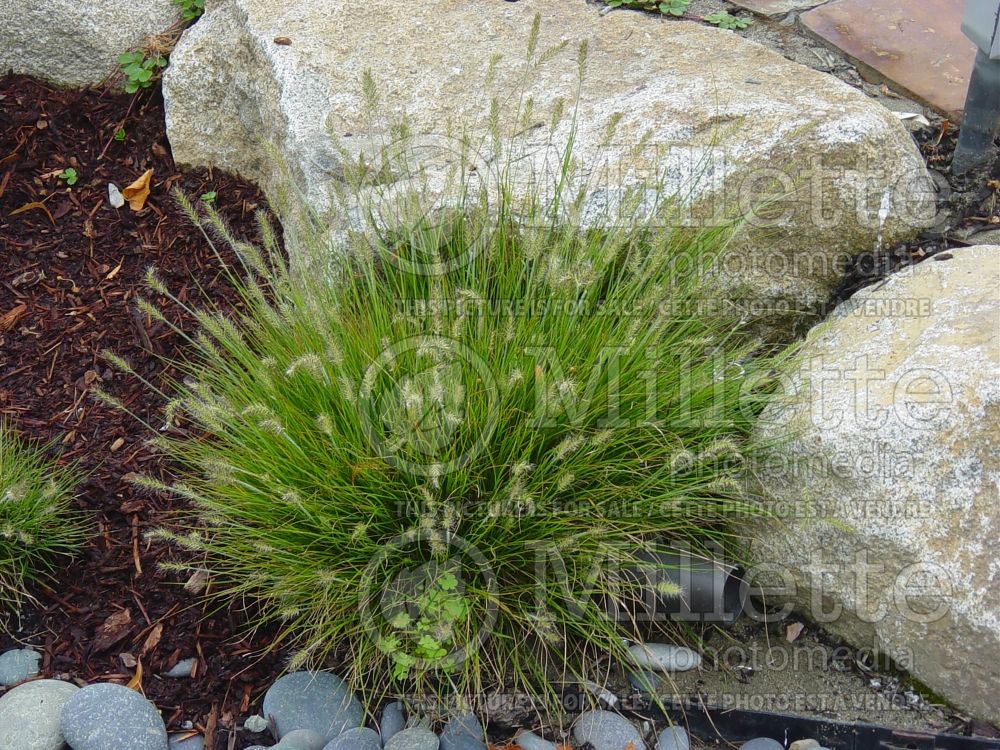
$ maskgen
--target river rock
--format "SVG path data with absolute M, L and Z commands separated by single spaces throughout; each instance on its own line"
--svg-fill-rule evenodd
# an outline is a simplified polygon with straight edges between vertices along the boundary
M 197 658 L 193 657 L 180 660 L 170 669 L 163 675 L 171 678 L 186 678 L 191 676 L 191 672 L 197 662 Z
M 633 750 L 644 747 L 642 737 L 634 725 L 619 714 L 602 710 L 592 710 L 579 715 L 573 727 L 573 736 L 577 743 L 589 743 L 596 750 Z
M 503 133 L 519 133 L 510 148 L 521 155 L 511 171 L 517 185 L 554 183 L 565 145 L 573 138 L 576 169 L 571 182 L 585 193 L 583 225 L 603 223 L 602 207 L 613 212 L 629 189 L 646 189 L 650 201 L 657 182 L 675 201 L 670 222 L 704 226 L 750 212 L 721 266 L 724 294 L 747 303 L 749 316 L 789 327 L 828 301 L 850 257 L 901 241 L 934 222 L 936 190 L 913 140 L 897 117 L 861 92 L 733 33 L 696 23 L 630 12 L 601 13 L 595 4 L 546 0 L 423 0 L 415 4 L 389 0 L 217 0 L 175 47 L 163 84 L 169 140 L 178 165 L 221 167 L 256 180 L 279 207 L 290 179 L 311 208 L 323 215 L 337 215 L 335 191 L 345 185 L 345 153 L 353 160 L 377 143 L 405 152 L 421 170 L 380 173 L 377 195 L 425 191 L 430 204 L 463 150 L 456 133 L 467 135 L 475 185 L 490 186 L 507 159 L 494 151 L 489 134 L 491 98 L 504 102 L 532 101 L 529 127 L 508 107 L 498 115 Z M 542 16 L 537 50 L 558 50 L 526 77 L 523 61 L 535 13 Z M 369 70 L 380 95 L 380 119 L 368 117 L 361 78 Z M 293 266 L 328 263 L 287 235 Z M 588 43 L 586 69 L 578 100 L 578 47 Z M 568 114 L 549 127 L 560 107 L 567 113 L 577 108 L 575 128 Z M 409 141 L 394 135 L 405 117 Z M 525 82 L 524 97 L 510 96 Z M 276 34 L 292 43 L 276 44 Z
M 124 52 L 145 45 L 148 37 L 166 31 L 180 20 L 178 7 L 169 0 L 144 0 L 140 3 L 129 0 L 34 0 L 30 3 L 0 2 L 0 75 L 10 72 L 32 76 L 66 87 L 97 86 L 118 70 L 117 58 Z
M 633 644 L 628 650 L 629 656 L 634 665 L 649 670 L 664 672 L 686 671 L 700 667 L 701 663 L 701 655 L 687 647 L 658 643 Z
M 750 578 L 769 587 L 768 604 L 782 602 L 856 648 L 878 651 L 959 708 L 986 721 L 1000 722 L 1000 563 L 994 544 L 1000 537 L 1000 377 L 1000 246 L 979 246 L 952 250 L 889 277 L 885 282 L 861 291 L 837 308 L 828 321 L 812 330 L 785 377 L 785 392 L 764 411 L 757 436 L 777 446 L 754 472 L 761 482 L 762 499 L 775 521 L 747 523 L 740 535 L 751 540 L 757 565 Z
M 67 743 L 75 750 L 107 750 L 111 748 L 128 748 L 132 750 L 168 750 L 168 739 L 162 718 L 154 705 L 137 692 L 123 686 L 110 683 L 100 683 L 87 686 L 74 693 L 63 706 L 60 716 L 61 729 Z
M 169 750 L 203 750 L 204 746 L 204 738 L 200 735 L 189 736 L 181 734 L 169 737 Z
M 278 739 L 283 738 L 287 733 L 299 729 L 310 729 L 328 741 L 347 730 L 361 725 L 363 718 L 363 709 L 351 690 L 340 678 L 328 672 L 313 672 L 303 671 L 288 674 L 280 678 L 268 689 L 263 702 L 263 716 L 274 719 Z
M 382 744 L 387 743 L 392 737 L 406 726 L 406 721 L 405 708 L 402 702 L 396 701 L 386 705 L 383 709 L 379 726 Z
M 266 731 L 269 726 L 268 720 L 262 716 L 256 715 L 248 716 L 244 722 L 243 727 L 247 732 L 256 733 L 260 733 Z
M 60 713 L 66 702 L 80 688 L 70 683 L 54 680 L 38 680 L 19 685 L 0 697 L 0 747 L 21 750 L 62 750 L 64 741 L 60 725 Z
M 368 727 L 360 727 L 349 730 L 330 741 L 322 750 L 381 750 L 383 743 L 378 733 Z
M 8 686 L 15 685 L 39 674 L 40 653 L 30 649 L 13 649 L 0 655 L 0 685 Z
M 531 731 L 521 731 L 515 736 L 514 740 L 515 744 L 523 750 L 557 750 L 556 744 L 543 738 Z
M 277 745 L 274 746 L 275 750 L 322 750 L 327 743 L 326 738 L 319 734 L 313 731 L 304 729 L 299 729 L 291 731 L 284 735 Z
M 440 742 L 438 736 L 428 729 L 421 727 L 409 727 L 396 734 L 384 746 L 385 750 L 438 750 Z
M 467 712 L 453 718 L 446 723 L 440 734 L 440 744 L 441 750 L 486 750 L 486 743 L 482 726 L 474 713 Z
M 740 746 L 739 750 L 784 750 L 783 744 L 771 738 L 765 738 L 754 738 L 745 742 Z
M 690 746 L 690 740 L 685 729 L 678 726 L 671 726 L 666 728 L 658 735 L 655 750 L 689 750 Z

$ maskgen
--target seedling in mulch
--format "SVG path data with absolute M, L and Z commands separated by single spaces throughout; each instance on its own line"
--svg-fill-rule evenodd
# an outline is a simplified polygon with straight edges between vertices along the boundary
M 58 179 L 64 180 L 67 185 L 71 186 L 76 184 L 78 180 L 78 175 L 75 169 L 69 166 L 57 175 Z
M 126 138 L 126 133 L 125 128 L 121 127 L 115 131 L 114 136 L 114 140 L 120 142 L 124 142 Z
M 143 52 L 139 51 L 125 52 L 117 58 L 125 81 L 125 92 L 130 93 L 136 93 L 141 89 L 150 87 L 161 69 L 167 66 L 167 58 L 161 54 L 155 54 L 148 56 Z
M 204 193 L 200 195 L 200 200 L 206 204 L 210 205 L 214 204 L 217 198 L 217 192 L 213 191 L 209 191 Z
M 748 27 L 752 24 L 750 19 L 734 16 L 725 11 L 721 11 L 716 13 L 708 15 L 703 18 L 705 22 L 726 30 L 741 30 Z
M 204 0 L 173 0 L 173 3 L 181 9 L 182 17 L 185 21 L 192 21 L 201 16 L 204 11 Z

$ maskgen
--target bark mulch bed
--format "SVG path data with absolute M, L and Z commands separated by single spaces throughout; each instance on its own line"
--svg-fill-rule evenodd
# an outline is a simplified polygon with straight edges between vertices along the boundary
M 142 376 L 161 386 L 174 374 L 161 358 L 178 354 L 179 338 L 168 328 L 135 312 L 135 297 L 150 295 L 142 280 L 148 266 L 155 265 L 169 288 L 192 303 L 202 299 L 196 283 L 222 307 L 235 299 L 219 260 L 174 202 L 169 190 L 177 186 L 195 199 L 213 190 L 218 208 L 239 235 L 255 238 L 254 210 L 267 204 L 255 186 L 218 171 L 177 169 L 169 153 L 161 97 L 151 90 L 134 97 L 98 91 L 58 91 L 25 77 L 0 77 L 0 416 L 25 434 L 53 444 L 51 450 L 88 473 L 75 502 L 93 518 L 97 532 L 81 556 L 9 620 L 13 632 L 0 631 L 0 651 L 23 643 L 43 651 L 43 673 L 88 682 L 107 680 L 136 683 L 162 711 L 172 732 L 189 721 L 209 735 L 206 748 L 238 748 L 252 743 L 231 731 L 282 669 L 265 631 L 246 641 L 246 617 L 241 611 L 208 611 L 201 598 L 183 589 L 184 580 L 157 569 L 164 545 L 148 545 L 143 534 L 169 522 L 174 500 L 134 488 L 127 479 L 134 472 L 169 478 L 169 466 L 144 444 L 149 432 L 132 418 L 96 401 L 88 391 L 97 386 L 118 396 L 130 409 L 155 425 L 161 421 L 162 400 L 132 377 L 112 372 L 100 355 L 107 348 L 127 358 Z M 115 209 L 108 202 L 107 183 L 125 187 L 149 168 L 154 170 L 152 193 L 143 210 Z M 179 680 L 158 677 L 180 658 L 198 656 L 194 677 Z M 56 175 L 67 167 L 75 168 L 79 181 L 70 188 Z M 189 330 L 194 326 L 179 310 L 166 308 L 173 319 Z M 127 132 L 123 142 L 113 138 L 120 126 Z

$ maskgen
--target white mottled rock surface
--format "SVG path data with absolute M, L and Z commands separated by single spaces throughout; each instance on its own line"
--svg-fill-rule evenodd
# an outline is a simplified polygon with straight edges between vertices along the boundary
M 954 249 L 950 260 L 929 260 L 893 276 L 882 286 L 861 291 L 810 333 L 788 386 L 793 395 L 765 411 L 761 437 L 785 439 L 771 465 L 760 467 L 766 500 L 778 518 L 767 527 L 750 529 L 758 561 L 775 566 L 764 579 L 775 582 L 783 571 L 787 590 L 770 595 L 771 601 L 790 599 L 799 611 L 859 648 L 879 647 L 926 685 L 966 711 L 993 722 L 1000 721 L 1000 558 L 996 549 L 1000 534 L 1000 245 Z
M 61 86 L 82 87 L 97 85 L 118 70 L 117 57 L 124 52 L 144 45 L 148 36 L 163 33 L 180 19 L 179 9 L 169 0 L 36 0 L 27 3 L 17 0 L 0 0 L 0 74 L 11 72 L 33 76 Z
M 591 214 L 621 198 L 622 188 L 659 180 L 682 208 L 671 221 L 705 225 L 770 202 L 770 212 L 745 227 L 725 266 L 729 291 L 749 291 L 759 306 L 810 310 L 827 300 L 848 258 L 876 246 L 882 208 L 884 242 L 892 243 L 933 222 L 933 187 L 914 142 L 894 115 L 837 79 L 811 70 L 730 32 L 625 10 L 602 15 L 585 2 L 450 0 L 349 2 L 338 0 L 217 0 L 177 45 L 164 79 L 168 137 L 179 165 L 215 165 L 255 179 L 274 198 L 281 182 L 260 141 L 270 142 L 313 208 L 324 210 L 331 204 L 331 187 L 344 177 L 340 147 L 353 156 L 371 149 L 370 133 L 377 143 L 393 143 L 390 127 L 406 116 L 420 161 L 442 172 L 457 161 L 456 133 L 463 127 L 472 143 L 480 177 L 496 167 L 488 138 L 491 97 L 501 100 L 501 130 L 515 131 L 527 157 L 517 162 L 517 173 L 553 174 L 570 133 L 568 114 L 552 133 L 549 121 L 560 100 L 571 113 L 577 95 L 578 45 L 589 44 L 575 137 L 578 184 L 587 181 Z M 537 12 L 542 18 L 538 50 L 567 45 L 529 76 L 524 98 L 519 96 L 529 29 Z M 375 125 L 365 115 L 361 79 L 370 69 L 381 95 Z M 515 120 L 516 103 L 532 98 L 532 116 Z M 487 83 L 487 67 L 500 54 L 492 83 Z

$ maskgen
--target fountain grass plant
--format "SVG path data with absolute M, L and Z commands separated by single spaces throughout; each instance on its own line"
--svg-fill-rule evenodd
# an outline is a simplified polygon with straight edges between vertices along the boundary
M 4 423 L 0 423 L 0 605 L 4 609 L 16 607 L 28 593 L 26 585 L 46 580 L 55 567 L 58 559 L 76 552 L 86 537 L 86 525 L 71 506 L 73 488 L 79 480 L 73 469 L 58 465 L 46 456 L 43 449 L 23 438 Z M 0 619 L 4 619 L 6 612 L 0 610 Z
M 177 529 L 160 533 L 191 553 L 173 567 L 211 570 L 212 592 L 224 602 L 253 601 L 260 622 L 278 622 L 278 639 L 296 647 L 291 668 L 333 662 L 361 691 L 428 690 L 436 695 L 476 694 L 500 685 L 555 700 L 559 681 L 587 679 L 590 659 L 623 653 L 623 640 L 640 626 L 620 614 L 645 592 L 626 572 L 646 549 L 680 545 L 700 556 L 735 547 L 731 514 L 756 510 L 744 499 L 740 479 L 753 447 L 747 436 L 772 387 L 773 363 L 743 331 L 737 310 L 715 300 L 710 269 L 732 235 L 734 225 L 694 230 L 671 221 L 671 200 L 649 207 L 646 193 L 624 192 L 615 218 L 585 223 L 587 190 L 570 191 L 571 144 L 550 191 L 516 182 L 511 170 L 431 212 L 410 194 L 380 195 L 392 212 L 361 211 L 362 229 L 332 228 L 307 212 L 296 220 L 297 253 L 335 259 L 322 275 L 290 270 L 269 222 L 261 219 L 262 248 L 237 240 L 211 207 L 181 202 L 209 240 L 233 246 L 243 267 L 229 269 L 241 296 L 241 311 L 224 315 L 209 302 L 194 313 L 202 330 L 186 337 L 191 347 L 156 441 L 184 473 L 171 487 L 146 478 L 144 485 L 188 500 Z M 365 185 L 384 185 L 399 163 L 357 158 L 353 175 L 377 175 Z M 183 305 L 150 271 L 149 282 L 157 301 Z M 141 301 L 143 312 L 169 324 L 155 301 Z M 493 102 L 492 141 L 499 144 L 497 106 Z M 529 63 L 554 53 L 537 52 L 529 39 Z M 678 596 L 679 590 L 661 584 L 660 596 Z

